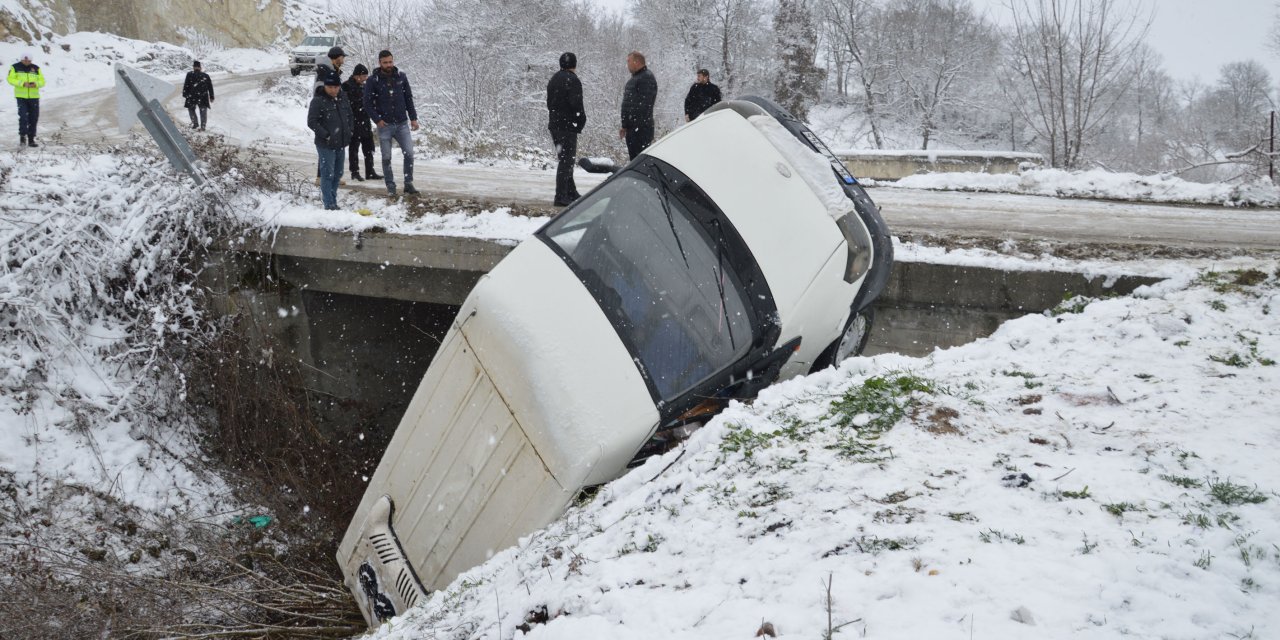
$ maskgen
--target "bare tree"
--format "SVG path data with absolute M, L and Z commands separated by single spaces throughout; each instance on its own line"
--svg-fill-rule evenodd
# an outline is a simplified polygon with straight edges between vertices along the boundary
M 766 9 L 762 0 L 711 0 L 714 30 L 713 39 L 718 46 L 720 55 L 719 66 L 722 88 L 726 96 L 736 95 L 746 74 L 748 62 L 759 49 L 758 42 L 762 32 L 761 25 Z
M 975 12 L 969 0 L 894 0 L 886 7 L 883 19 L 889 69 L 897 92 L 901 92 L 903 111 L 913 114 L 914 126 L 921 137 L 920 149 L 927 149 L 939 126 L 939 119 L 947 110 L 970 100 L 972 87 L 982 81 L 998 52 L 998 37 L 994 27 Z
M 880 29 L 878 24 L 880 13 L 872 0 L 822 0 L 822 23 L 828 34 L 829 46 L 838 49 L 853 62 L 861 89 L 864 115 L 870 128 L 873 142 L 876 148 L 885 148 L 881 104 L 884 99 L 884 83 L 888 75 L 888 68 L 884 63 Z
M 1047 144 L 1050 163 L 1057 167 L 1075 168 L 1083 163 L 1085 149 L 1093 140 L 1134 81 L 1133 67 L 1139 46 L 1145 38 L 1151 19 L 1139 5 L 1125 11 L 1118 9 L 1116 0 L 1010 0 L 1013 26 L 1011 73 L 1004 80 L 1007 93 L 1026 121 Z

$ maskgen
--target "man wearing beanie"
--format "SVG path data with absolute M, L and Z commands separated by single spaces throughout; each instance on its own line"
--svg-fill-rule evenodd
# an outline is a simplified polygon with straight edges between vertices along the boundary
M 368 78 L 368 69 L 362 64 L 356 64 L 349 79 L 342 84 L 343 92 L 349 100 L 354 119 L 354 125 L 352 137 L 348 150 L 348 159 L 352 179 L 362 182 L 365 178 L 376 179 L 383 177 L 374 171 L 373 158 L 373 144 L 372 125 L 363 103 L 364 85 Z M 359 168 L 359 157 L 362 146 L 365 165 L 365 174 L 362 178 Z
M 330 76 L 337 78 L 340 86 L 342 81 L 341 76 L 341 68 L 345 60 L 345 53 L 341 47 L 335 46 L 328 51 L 327 58 L 316 58 L 316 79 L 314 85 L 314 91 L 315 95 L 320 95 L 324 92 L 323 87 L 326 79 Z
M 314 139 L 319 159 L 320 183 L 321 196 L 326 210 L 338 210 L 336 198 L 340 178 L 343 174 L 343 158 L 352 136 L 353 119 L 349 101 L 340 95 L 341 87 L 336 75 L 325 78 L 320 94 L 313 96 L 309 107 L 307 125 L 314 133 Z
M 549 114 L 549 129 L 557 155 L 556 188 L 554 200 L 554 206 L 566 206 L 580 197 L 573 178 L 573 170 L 576 152 L 578 134 L 582 132 L 586 122 L 582 85 L 576 74 L 576 54 L 567 51 L 559 57 L 560 70 L 553 75 L 548 83 L 546 101 Z
M 37 147 L 35 140 L 39 111 L 39 89 L 45 85 L 45 79 L 39 67 L 32 62 L 31 54 L 24 53 L 20 61 L 12 65 L 8 73 L 7 81 L 14 89 L 17 106 L 20 135 L 20 143 L 29 147 Z
M 345 53 L 341 47 L 335 46 L 328 51 L 326 58 L 316 58 L 316 76 L 313 88 L 315 97 L 325 95 L 324 85 L 330 77 L 335 78 L 341 89 L 341 67 L 345 59 Z M 320 184 L 322 179 L 320 169 L 318 165 L 316 184 Z M 343 174 L 339 170 L 339 179 L 341 180 Z
M 208 112 L 214 99 L 214 93 L 210 77 L 202 71 L 202 63 L 196 60 L 193 64 L 193 71 L 187 72 L 182 91 L 182 96 L 190 117 L 193 129 L 204 131 L 207 124 Z M 197 108 L 200 112 L 197 118 Z

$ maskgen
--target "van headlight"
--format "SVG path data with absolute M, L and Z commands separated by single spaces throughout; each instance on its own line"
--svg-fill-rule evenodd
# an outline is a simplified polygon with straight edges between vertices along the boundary
M 836 220 L 837 225 L 846 239 L 848 253 L 845 272 L 843 279 L 850 284 L 854 283 L 868 272 L 873 258 L 871 238 L 865 227 L 853 213 L 848 213 Z

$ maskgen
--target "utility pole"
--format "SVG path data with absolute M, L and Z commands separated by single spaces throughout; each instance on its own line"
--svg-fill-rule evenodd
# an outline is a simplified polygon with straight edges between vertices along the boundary
M 1270 129 L 1268 158 L 1269 170 L 1269 179 L 1274 183 L 1274 166 L 1275 136 L 1276 110 L 1270 111 L 1269 120 Z

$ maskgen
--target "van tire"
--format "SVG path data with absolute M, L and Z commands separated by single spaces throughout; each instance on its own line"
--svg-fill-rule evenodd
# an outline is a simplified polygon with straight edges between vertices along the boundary
M 290 71 L 293 76 L 297 76 L 301 73 L 301 69 L 296 67 L 291 67 Z
M 874 309 L 869 307 L 852 315 L 846 324 L 840 336 L 827 347 L 815 360 L 810 373 L 837 365 L 844 359 L 862 354 L 869 339 L 874 321 Z

